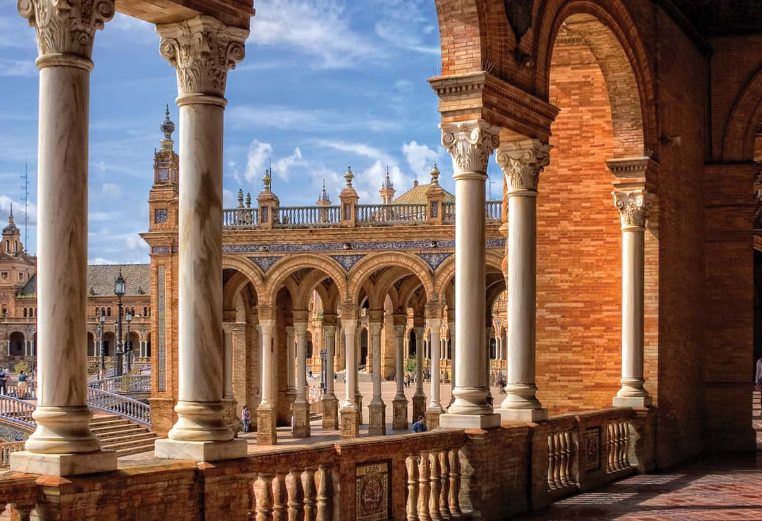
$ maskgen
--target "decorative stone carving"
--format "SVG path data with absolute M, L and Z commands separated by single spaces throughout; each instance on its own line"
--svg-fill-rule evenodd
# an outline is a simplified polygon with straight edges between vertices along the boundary
M 616 191 L 613 193 L 614 203 L 620 214 L 622 230 L 637 228 L 644 228 L 646 223 L 649 207 L 649 202 L 648 193 L 643 189 L 628 191 Z
M 453 163 L 456 173 L 473 172 L 486 173 L 488 160 L 492 152 L 499 144 L 498 128 L 491 125 L 482 120 L 475 120 L 463 122 L 441 124 L 442 134 L 442 143 L 453 158 Z
M 535 139 L 504 143 L 499 147 L 496 159 L 498 164 L 503 172 L 508 190 L 508 194 L 519 192 L 537 192 L 540 172 L 550 163 L 549 153 L 551 146 Z
M 227 75 L 228 70 L 235 68 L 236 63 L 242 60 L 245 54 L 244 43 L 250 31 L 245 29 L 228 26 L 210 16 L 200 16 L 177 23 L 156 25 L 161 38 L 160 52 L 177 70 L 178 92 L 182 95 L 197 94 L 224 97 Z
M 41 57 L 51 54 L 70 54 L 91 59 L 95 31 L 104 27 L 105 22 L 111 20 L 115 12 L 115 0 L 18 0 L 17 7 L 20 15 L 28 20 L 30 25 L 34 27 L 37 35 L 38 50 Z

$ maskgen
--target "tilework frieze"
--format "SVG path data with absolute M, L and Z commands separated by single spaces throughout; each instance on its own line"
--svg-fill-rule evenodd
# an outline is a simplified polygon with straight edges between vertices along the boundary
M 412 241 L 354 242 L 295 243 L 260 243 L 223 245 L 223 253 L 262 253 L 267 252 L 290 253 L 348 251 L 399 251 L 429 249 L 455 249 L 455 240 L 410 240 Z M 491 239 L 484 242 L 487 249 L 500 249 L 505 247 L 505 239 Z
M 265 273 L 284 256 L 266 256 L 262 257 L 248 257 L 253 262 Z
M 446 259 L 453 255 L 451 252 L 438 252 L 434 253 L 418 253 L 417 255 L 427 263 L 432 269 L 432 270 L 436 270 Z

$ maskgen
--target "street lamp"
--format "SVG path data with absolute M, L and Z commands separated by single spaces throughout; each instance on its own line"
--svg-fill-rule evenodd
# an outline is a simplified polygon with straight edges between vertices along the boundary
M 116 342 L 115 359 L 115 376 L 120 376 L 123 374 L 122 361 L 123 349 L 122 326 L 122 297 L 125 295 L 126 283 L 120 270 L 119 274 L 115 281 L 115 288 L 114 292 L 118 299 L 118 310 Z
M 132 347 L 132 343 L 130 337 L 130 326 L 132 319 L 132 314 L 128 311 L 125 317 L 127 324 L 127 331 L 125 347 L 126 369 L 127 373 L 130 373 L 131 369 Z
M 105 372 L 105 363 L 106 351 L 104 345 L 103 339 L 106 319 L 105 315 L 101 313 L 98 319 L 98 324 L 96 327 L 96 331 L 98 335 L 99 339 L 99 365 L 101 373 Z

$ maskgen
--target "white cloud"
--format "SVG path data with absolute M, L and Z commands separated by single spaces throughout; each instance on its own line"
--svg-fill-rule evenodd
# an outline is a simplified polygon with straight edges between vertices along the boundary
M 226 121 L 236 127 L 248 127 L 287 130 L 301 130 L 308 129 L 312 132 L 334 132 L 356 130 L 370 130 L 376 132 L 382 132 L 396 130 L 401 127 L 401 122 L 385 119 L 368 117 L 363 114 L 355 114 L 351 117 L 342 112 L 320 109 L 303 109 L 279 105 L 236 105 L 227 110 Z
M 288 180 L 292 168 L 306 165 L 307 163 L 303 158 L 302 153 L 299 147 L 296 147 L 292 155 L 279 159 L 274 163 L 273 172 L 277 177 L 284 180 Z
M 270 160 L 273 150 L 272 146 L 268 143 L 265 143 L 254 140 L 249 147 L 247 155 L 247 165 L 245 175 L 246 180 L 250 183 L 264 174 L 265 166 L 266 162 Z
M 114 198 L 119 198 L 122 194 L 122 190 L 119 184 L 113 183 L 104 183 L 102 187 L 102 191 L 103 195 Z
M 37 69 L 33 60 L 15 60 L 0 58 L 0 77 L 35 77 L 37 74 Z
M 359 156 L 377 160 L 389 164 L 395 162 L 393 158 L 387 154 L 376 148 L 366 144 L 349 142 L 340 140 L 330 140 L 323 139 L 315 141 L 317 145 L 329 148 L 337 151 L 349 153 Z
M 253 20 L 250 42 L 260 45 L 285 47 L 313 57 L 312 68 L 323 69 L 346 68 L 372 60 L 377 60 L 381 55 L 381 51 L 364 35 L 356 31 L 350 26 L 349 17 L 342 4 L 336 0 L 274 0 L 257 6 L 257 15 Z
M 414 141 L 402 145 L 402 151 L 408 164 L 415 175 L 420 178 L 427 179 L 433 163 L 439 160 L 440 155 L 438 151 L 432 149 L 425 145 L 419 144 Z
M 119 31 L 127 34 L 127 41 L 131 43 L 141 43 L 145 44 L 158 43 L 159 39 L 158 35 L 155 30 L 155 25 L 138 19 L 133 17 L 124 15 L 120 13 L 116 13 L 112 21 L 108 23 L 107 30 L 112 31 Z

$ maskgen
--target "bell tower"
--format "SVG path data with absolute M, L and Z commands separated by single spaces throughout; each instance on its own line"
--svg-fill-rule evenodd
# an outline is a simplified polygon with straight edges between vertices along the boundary
M 160 143 L 160 149 L 154 151 L 154 181 L 149 198 L 149 231 L 161 231 L 176 230 L 178 225 L 179 163 L 179 157 L 173 149 L 172 135 L 175 129 L 175 125 L 170 117 L 169 109 L 167 104 L 164 119 L 160 126 L 163 137 Z

